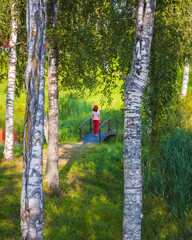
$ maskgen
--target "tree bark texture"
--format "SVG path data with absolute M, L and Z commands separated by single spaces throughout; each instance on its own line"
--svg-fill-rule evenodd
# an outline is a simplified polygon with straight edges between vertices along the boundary
M 46 168 L 45 181 L 48 185 L 48 186 L 53 188 L 59 191 L 59 174 L 58 170 L 59 148 L 58 142 L 59 130 L 59 121 L 58 116 L 59 118 L 58 95 L 58 78 L 57 71 L 58 67 L 57 58 L 57 49 L 54 41 L 49 40 L 49 48 L 48 53 L 49 57 L 48 68 L 48 86 L 49 108 L 49 112 L 48 135 L 48 144 L 47 163 Z M 51 27 L 55 30 L 57 29 L 58 7 L 58 0 L 49 0 L 49 5 L 50 21 Z
M 182 88 L 181 93 L 182 97 L 185 97 L 187 94 L 188 85 L 189 77 L 189 67 L 190 67 L 188 59 L 186 57 L 185 61 L 184 70 L 183 77 Z
M 6 106 L 6 110 L 5 131 L 5 140 L 4 155 L 4 159 L 10 161 L 14 159 L 14 100 L 15 88 L 16 68 L 17 57 L 16 54 L 16 48 L 17 38 L 18 28 L 17 17 L 18 13 L 17 8 L 17 4 L 13 1 L 11 4 L 11 32 L 9 44 L 9 55 L 8 74 L 7 93 Z
M 139 0 L 137 21 L 135 41 L 135 46 L 133 54 L 133 60 L 130 73 L 126 80 L 125 86 L 124 111 L 124 207 L 123 230 L 123 240 L 137 240 L 141 239 L 141 230 L 142 208 L 142 184 L 141 161 L 141 109 L 143 92 L 147 83 L 150 55 L 152 37 L 156 2 L 155 0 Z
M 37 240 L 42 239 L 43 231 L 44 217 L 43 213 L 44 209 L 44 205 L 43 201 L 44 197 L 43 192 L 42 178 L 43 160 L 43 156 L 42 152 L 43 148 L 44 124 L 44 81 L 46 50 L 45 44 L 46 32 L 46 0 L 27 0 L 27 14 L 26 18 L 27 32 L 27 43 L 28 59 L 25 76 L 25 85 L 27 93 L 27 98 L 25 118 L 24 146 L 23 153 L 22 185 L 21 202 L 21 221 L 22 239 Z

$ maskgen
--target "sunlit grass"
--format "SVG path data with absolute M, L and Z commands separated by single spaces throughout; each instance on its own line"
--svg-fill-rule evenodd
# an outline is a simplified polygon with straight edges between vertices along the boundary
M 19 167 L 13 163 L 8 164 L 6 163 L 1 163 L 0 166 L 0 239 L 5 240 L 3 239 L 10 240 L 17 239 L 21 239 L 20 220 L 20 205 L 21 185 L 21 172 Z
M 116 143 L 111 142 L 93 145 L 83 146 L 79 149 L 78 153 L 72 152 L 73 161 L 68 162 L 64 167 L 60 168 L 60 185 L 62 192 L 61 194 L 50 192 L 44 186 L 45 194 L 45 212 L 44 239 L 50 240 L 54 239 L 83 240 L 120 240 L 122 235 L 123 199 L 123 151 L 122 144 Z M 161 195 L 152 193 L 150 189 L 146 189 L 143 194 L 143 211 L 144 217 L 142 221 L 142 240 L 165 239 L 170 239 L 174 240 L 183 239 L 190 239 L 188 234 L 191 232 L 192 216 L 192 212 L 190 208 L 187 211 L 187 215 L 185 215 L 185 232 L 182 232 L 178 219 L 171 213 L 168 205 Z M 18 160 L 14 163 L 0 163 L 0 239 L 10 240 L 21 239 L 20 222 L 19 212 L 20 206 L 21 182 L 21 164 L 17 164 Z
M 103 240 L 112 239 L 121 239 L 122 229 L 123 183 L 122 156 L 122 149 L 120 144 L 115 147 L 116 151 L 112 151 L 113 145 L 95 145 L 83 150 L 79 156 L 73 161 L 68 163 L 60 172 L 60 184 L 63 195 L 59 197 L 54 195 L 52 198 L 46 198 L 45 205 L 46 218 L 45 239 L 68 239 L 73 240 L 80 239 L 99 239 Z M 52 224 L 54 225 L 54 229 L 52 228 Z

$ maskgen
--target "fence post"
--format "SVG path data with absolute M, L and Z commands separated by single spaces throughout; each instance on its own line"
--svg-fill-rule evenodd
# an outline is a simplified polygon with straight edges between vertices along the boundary
M 110 120 L 109 118 L 108 125 L 108 134 L 110 131 Z

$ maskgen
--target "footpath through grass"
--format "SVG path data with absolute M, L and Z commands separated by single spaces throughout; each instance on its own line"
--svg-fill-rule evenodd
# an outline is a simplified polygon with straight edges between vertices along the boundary
M 100 240 L 121 239 L 122 230 L 123 202 L 123 162 L 121 146 L 116 144 L 115 151 L 113 145 L 95 145 L 84 148 L 76 160 L 68 163 L 60 172 L 61 189 L 63 193 L 62 196 L 59 196 L 46 194 L 45 201 L 45 216 L 46 216 L 44 233 L 45 239 L 50 239 L 83 240 L 87 239 L 96 240 L 96 239 Z
M 123 168 L 122 145 L 116 144 L 115 146 L 108 144 L 84 146 L 79 148 L 79 155 L 75 154 L 73 161 L 68 162 L 64 167 L 60 169 L 60 183 L 62 194 L 58 195 L 45 190 L 45 216 L 44 239 L 53 239 L 84 240 L 88 239 L 95 240 L 121 239 L 122 229 L 123 203 Z M 0 168 L 1 173 L 0 176 L 0 239 L 4 240 L 21 239 L 20 222 L 19 212 L 20 212 L 21 176 L 21 162 L 17 162 L 11 164 L 1 163 Z
M 71 157 L 65 166 L 60 167 L 60 184 L 62 192 L 60 195 L 49 191 L 45 188 L 45 212 L 44 239 L 49 240 L 114 240 L 121 240 L 122 232 L 123 206 L 123 148 L 122 144 L 116 142 L 115 137 L 111 142 L 92 145 L 83 145 L 71 152 Z M 177 218 L 173 217 L 168 205 L 161 195 L 155 195 L 148 189 L 143 192 L 143 211 L 144 217 L 142 221 L 142 240 L 156 240 L 160 239 L 177 240 L 190 240 L 192 217 L 192 211 L 188 211 L 186 218 L 185 231 L 180 228 L 180 223 Z M 1 162 L 0 167 L 0 240 L 17 240 L 21 239 L 20 221 L 20 205 L 21 183 L 21 159 L 10 164 Z

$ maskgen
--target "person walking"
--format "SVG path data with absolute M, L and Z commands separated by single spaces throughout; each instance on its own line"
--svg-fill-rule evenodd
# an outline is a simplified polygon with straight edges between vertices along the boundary
M 92 118 L 94 129 L 94 134 L 97 138 L 98 134 L 98 128 L 100 121 L 100 112 L 98 111 L 98 107 L 99 106 L 95 105 L 92 112 Z

